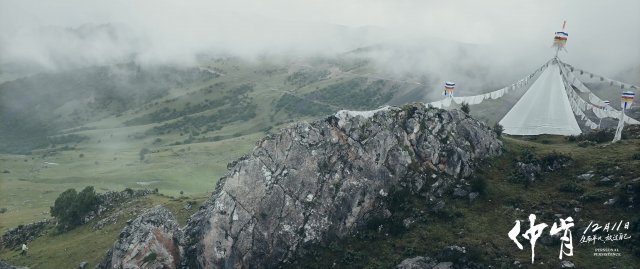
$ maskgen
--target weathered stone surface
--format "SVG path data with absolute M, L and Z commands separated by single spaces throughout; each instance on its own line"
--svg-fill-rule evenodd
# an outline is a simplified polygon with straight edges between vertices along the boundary
M 465 190 L 461 188 L 455 188 L 453 191 L 453 195 L 456 197 L 463 197 L 467 196 L 468 192 Z
M 17 266 L 13 266 L 5 262 L 1 261 L 0 262 L 0 269 L 29 269 L 29 267 L 23 267 Z
M 252 153 L 229 165 L 230 171 L 219 182 L 213 195 L 190 220 L 185 231 L 185 257 L 183 265 L 192 268 L 271 268 L 295 259 L 299 248 L 304 244 L 343 237 L 357 231 L 373 218 L 389 218 L 393 213 L 388 210 L 385 197 L 392 196 L 402 190 L 424 196 L 426 202 L 434 206 L 441 202 L 440 197 L 451 193 L 453 187 L 471 174 L 478 160 L 501 154 L 502 144 L 489 127 L 461 112 L 425 108 L 419 104 L 379 112 L 368 118 L 344 111 L 322 121 L 295 124 L 258 142 Z
M 561 264 L 561 268 L 575 268 L 574 262 L 573 264 L 571 261 L 562 261 Z
M 453 267 L 453 263 L 451 262 L 442 262 L 431 268 L 434 269 L 452 269 Z
M 400 264 L 396 266 L 396 269 L 429 269 L 433 268 L 436 264 L 436 262 L 432 259 L 428 257 L 417 256 L 417 257 L 405 259 Z
M 583 174 L 582 174 L 576 177 L 579 179 L 584 180 L 591 180 L 589 179 L 593 178 L 594 174 L 592 173 L 585 173 Z
M 50 223 L 50 220 L 46 219 L 44 220 L 24 225 L 19 225 L 19 226 L 8 231 L 0 238 L 0 248 L 11 249 L 15 249 L 22 245 L 32 241 L 44 233 L 48 224 Z
M 447 269 L 460 268 L 471 269 L 492 268 L 472 261 L 470 261 L 466 248 L 455 245 L 451 246 L 448 246 L 437 252 L 431 257 L 425 256 L 419 256 L 406 259 L 396 266 L 396 269 Z
M 174 217 L 169 210 L 161 206 L 157 206 L 140 215 L 135 219 L 121 232 L 118 240 L 108 252 L 103 261 L 95 268 L 125 268 L 178 268 L 182 251 L 178 241 L 182 238 L 182 233 Z

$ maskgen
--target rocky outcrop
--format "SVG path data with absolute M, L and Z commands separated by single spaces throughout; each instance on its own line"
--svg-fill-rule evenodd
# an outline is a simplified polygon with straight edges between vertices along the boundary
M 437 263 L 433 259 L 429 257 L 418 256 L 416 257 L 410 258 L 403 260 L 400 264 L 396 266 L 396 269 L 430 269 L 434 267 Z
M 459 194 L 466 188 L 465 178 L 472 174 L 478 160 L 501 154 L 502 144 L 490 128 L 460 111 L 447 111 L 415 105 L 409 105 L 402 108 L 388 108 L 375 112 L 353 112 L 343 111 L 322 121 L 295 124 L 258 142 L 254 152 L 229 165 L 229 173 L 220 180 L 213 195 L 190 220 L 185 230 L 185 256 L 181 264 L 190 268 L 272 268 L 295 259 L 301 245 L 345 237 L 356 232 L 371 220 L 389 218 L 392 214 L 385 198 L 407 192 L 425 197 L 425 202 L 437 207 L 442 195 L 453 191 L 453 187 L 459 188 Z M 121 245 L 114 246 L 113 254 L 126 252 L 126 242 L 135 242 L 129 233 L 141 234 L 129 229 Z M 144 255 L 136 254 L 127 261 L 140 262 Z
M 103 193 L 98 194 L 97 197 L 99 202 L 96 209 L 87 213 L 87 214 L 82 217 L 82 224 L 87 223 L 93 219 L 101 215 L 106 211 L 115 207 L 125 202 L 134 200 L 157 192 L 147 189 L 143 189 L 135 190 L 128 188 L 120 192 L 111 191 Z M 94 226 L 94 229 L 100 229 L 108 222 L 114 223 L 115 222 L 114 218 L 109 220 L 106 220 Z
M 437 251 L 433 257 L 423 256 L 419 256 L 406 259 L 396 266 L 396 269 L 451 269 L 458 268 L 473 269 L 492 268 L 472 261 L 468 256 L 467 250 L 463 247 L 454 245 L 452 246 L 448 246 L 439 251 Z
M 29 269 L 29 267 L 28 267 L 13 266 L 9 264 L 2 261 L 0 261 L 0 269 Z
M 180 263 L 180 259 L 182 252 L 179 241 L 182 237 L 182 233 L 174 217 L 169 210 L 161 206 L 157 206 L 140 215 L 129 224 L 121 233 L 118 240 L 108 252 L 103 260 L 96 268 L 104 269 L 111 268 L 177 268 Z
M 19 225 L 19 226 L 8 231 L 0 238 L 0 248 L 10 249 L 14 249 L 19 247 L 23 244 L 27 244 L 41 235 L 45 232 L 48 224 L 50 224 L 50 220 L 46 219 L 44 220 L 24 225 Z

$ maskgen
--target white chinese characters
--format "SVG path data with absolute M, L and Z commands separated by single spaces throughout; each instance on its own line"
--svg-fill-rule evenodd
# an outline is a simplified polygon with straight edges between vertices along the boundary
M 554 235 L 564 231 L 563 236 L 560 238 L 561 244 L 559 259 L 562 259 L 563 255 L 569 256 L 573 256 L 573 247 L 572 234 L 569 228 L 574 227 L 573 219 L 569 217 L 565 219 L 560 218 L 560 227 L 555 222 L 550 229 L 550 235 Z M 521 235 L 530 242 L 532 255 L 531 260 L 532 264 L 534 263 L 535 255 L 535 245 L 538 238 L 542 235 L 543 231 L 548 225 L 544 223 L 535 224 L 536 218 L 536 214 L 532 214 L 529 216 L 530 228 Z M 518 240 L 517 237 L 520 233 L 520 221 L 517 219 L 515 224 L 508 234 L 509 238 L 514 241 L 518 248 L 522 250 L 523 247 Z

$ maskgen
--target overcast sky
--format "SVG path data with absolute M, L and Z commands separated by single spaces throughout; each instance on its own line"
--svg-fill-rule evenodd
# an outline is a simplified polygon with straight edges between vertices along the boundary
M 568 62 L 593 72 L 612 75 L 628 67 L 640 65 L 640 0 L 619 0 L 597 1 L 571 0 L 434 1 L 416 0 L 296 0 L 174 1 L 154 0 L 142 1 L 120 0 L 97 1 L 73 0 L 39 1 L 30 0 L 0 1 L 0 63 L 25 61 L 51 69 L 81 65 L 107 63 L 134 55 L 138 61 L 190 63 L 196 53 L 221 51 L 246 56 L 253 56 L 266 52 L 331 53 L 344 51 L 365 44 L 392 42 L 403 44 L 427 37 L 477 44 L 488 48 L 497 63 L 520 63 L 528 67 L 543 63 L 553 55 L 551 45 L 554 31 L 560 30 L 563 20 L 567 20 L 568 52 L 560 55 Z M 76 36 L 61 33 L 57 27 L 78 27 L 88 24 L 100 25 L 106 23 L 116 25 L 118 30 L 116 37 L 99 34 L 80 39 Z M 440 51 L 453 55 L 456 51 Z

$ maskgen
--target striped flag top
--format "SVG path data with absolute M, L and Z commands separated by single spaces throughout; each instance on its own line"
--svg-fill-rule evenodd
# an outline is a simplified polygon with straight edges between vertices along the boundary
M 454 92 L 455 84 L 454 82 L 446 81 L 445 84 L 445 91 L 443 93 L 444 96 L 448 96 L 452 97 Z
M 566 32 L 562 32 L 562 31 L 560 32 L 556 32 L 555 35 L 555 39 L 566 40 L 568 39 L 568 33 Z
M 630 91 L 624 91 L 621 96 L 621 107 L 626 109 L 631 107 L 632 103 L 633 105 L 633 101 L 635 94 L 635 93 Z
M 568 33 L 563 31 L 559 32 L 555 32 L 554 41 L 554 45 L 556 46 L 563 47 L 566 45 L 568 37 Z
M 446 81 L 445 84 L 445 88 L 450 89 L 456 88 L 455 87 L 455 83 L 453 82 Z

